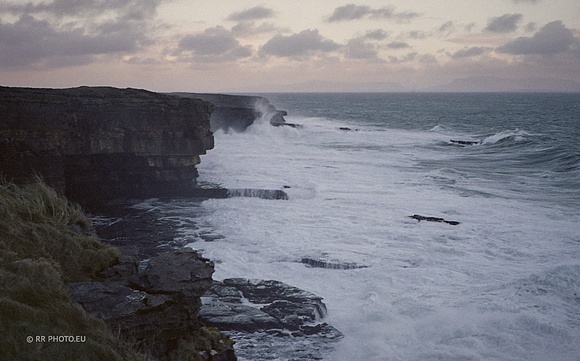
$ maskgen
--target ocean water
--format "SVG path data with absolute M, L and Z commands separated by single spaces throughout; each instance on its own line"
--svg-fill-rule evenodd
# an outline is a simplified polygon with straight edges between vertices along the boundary
M 345 335 L 323 358 L 330 360 L 580 360 L 580 94 L 266 94 L 272 105 L 288 111 L 287 122 L 302 124 L 301 128 L 271 127 L 265 118 L 242 133 L 215 132 L 216 147 L 203 157 L 199 169 L 201 181 L 238 189 L 284 189 L 289 200 L 269 200 L 251 197 L 207 200 L 195 208 L 195 218 L 224 237 L 213 242 L 196 242 L 191 245 L 216 262 L 215 279 L 234 277 L 278 280 L 322 296 L 328 308 L 327 321 Z M 292 360 L 292 356 L 272 352 L 259 355 L 237 354 L 241 360 Z M 337 265 L 356 265 L 362 268 L 341 269 L 306 267 L 303 257 Z M 183 223 L 179 231 L 183 238 L 194 240 L 201 232 Z M 457 221 L 459 225 L 411 219 L 414 214 Z M 188 218 L 188 205 L 180 203 L 184 221 Z M 453 140 L 477 142 L 469 145 L 457 144 Z

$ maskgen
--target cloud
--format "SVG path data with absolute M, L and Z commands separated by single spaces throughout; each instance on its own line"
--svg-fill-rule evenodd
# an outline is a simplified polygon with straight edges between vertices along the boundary
M 400 57 L 391 56 L 389 57 L 389 61 L 394 64 L 406 63 L 407 62 L 412 62 L 418 59 L 419 58 L 419 54 L 415 52 L 412 52 Z
M 388 37 L 388 33 L 381 29 L 377 29 L 377 30 L 370 31 L 365 34 L 364 37 L 366 39 L 378 40 L 382 40 Z
M 115 0 L 95 0 L 91 1 L 73 0 L 55 0 L 48 2 L 42 2 L 38 3 L 18 1 L 19 2 L 8 2 L 0 4 L 0 11 L 18 15 L 27 14 L 31 15 L 46 14 L 59 17 L 69 16 L 78 17 L 97 15 L 107 12 L 113 12 L 117 14 L 121 14 L 126 18 L 138 19 L 142 20 L 149 16 L 154 15 L 162 0 L 127 0 L 123 1 Z
M 179 42 L 177 47 L 171 54 L 178 57 L 182 60 L 188 61 L 211 62 L 230 61 L 251 56 L 252 51 L 250 46 L 242 46 L 237 39 L 233 36 L 231 32 L 220 26 L 206 29 L 203 33 L 185 35 Z
M 505 33 L 513 32 L 517 29 L 517 25 L 521 20 L 524 16 L 521 14 L 506 14 L 499 17 L 495 17 L 490 19 L 485 29 L 484 30 L 492 32 Z
M 526 24 L 525 29 L 526 32 L 533 32 L 537 30 L 537 24 L 534 22 L 528 22 L 530 23 Z
M 238 22 L 232 27 L 231 32 L 237 36 L 244 37 L 255 36 L 253 35 L 279 32 L 278 33 L 285 31 L 272 23 L 259 23 L 260 20 L 270 18 L 274 16 L 274 12 L 272 9 L 260 6 L 256 6 L 256 7 L 233 13 L 227 17 L 227 20 Z
M 453 30 L 454 26 L 454 25 L 453 21 L 448 21 L 443 24 L 442 24 L 438 30 L 440 32 L 449 32 Z
M 428 37 L 430 35 L 426 32 L 424 31 L 420 31 L 416 30 L 418 31 L 410 31 L 402 34 L 398 37 L 405 39 L 424 39 Z
M 531 37 L 520 37 L 496 49 L 499 52 L 519 55 L 542 54 L 546 55 L 566 52 L 570 50 L 578 51 L 580 44 L 580 40 L 574 37 L 574 33 L 559 20 L 548 23 Z
M 476 24 L 474 23 L 471 23 L 467 24 L 464 28 L 464 29 L 466 32 L 470 32 L 475 28 Z
M 452 58 L 455 59 L 471 57 L 477 56 L 485 53 L 490 50 L 492 49 L 488 47 L 471 47 L 469 48 L 465 48 L 458 51 L 453 54 L 452 53 Z
M 13 22 L 5 22 L 0 17 L 0 67 L 24 67 L 29 66 L 60 67 L 85 64 L 96 61 L 98 57 L 107 56 L 119 57 L 125 53 L 138 51 L 152 42 L 149 36 L 157 6 L 162 0 L 128 0 L 124 1 L 102 0 L 87 1 L 56 0 L 48 2 L 22 2 L 8 1 L 0 3 L 0 14 L 12 14 Z
M 388 44 L 387 43 L 387 47 L 391 49 L 401 49 L 410 48 L 410 46 L 408 43 L 404 42 L 392 42 Z
M 227 17 L 227 20 L 234 21 L 244 21 L 259 20 L 273 17 L 274 13 L 272 9 L 260 6 L 255 7 L 238 12 L 233 13 Z
M 395 21 L 403 22 L 408 21 L 419 16 L 419 14 L 414 12 L 395 12 L 394 6 L 390 6 L 378 8 L 374 8 L 364 5 L 348 4 L 336 8 L 328 19 L 328 22 L 334 22 L 355 20 L 365 18 L 394 20 Z
M 423 54 L 418 57 L 418 61 L 421 63 L 426 64 L 435 64 L 437 63 L 437 59 L 434 55 L 430 54 Z
M 367 33 L 359 37 L 351 39 L 347 42 L 346 49 L 347 50 L 346 55 L 347 58 L 362 59 L 378 59 L 378 47 L 377 43 L 387 38 L 388 34 L 382 29 L 376 29 L 378 30 L 367 31 Z
M 258 34 L 273 33 L 281 30 L 275 24 L 269 23 L 264 23 L 257 25 L 252 21 L 242 21 L 233 26 L 231 30 L 232 34 L 243 37 L 246 36 L 250 36 Z
M 379 56 L 375 45 L 368 42 L 366 42 L 364 38 L 356 38 L 348 41 L 347 46 L 347 51 L 346 58 L 363 59 L 375 59 Z
M 108 54 L 119 54 L 137 50 L 145 39 L 139 31 L 130 24 L 101 24 L 93 33 L 82 27 L 62 27 L 54 26 L 45 20 L 39 20 L 30 15 L 23 15 L 13 24 L 0 22 L 0 66 L 5 67 L 26 66 L 44 62 L 45 66 L 51 67 L 84 64 L 91 62 L 94 56 Z
M 289 35 L 290 36 L 277 35 L 266 42 L 261 48 L 261 54 L 270 55 L 281 57 L 299 57 L 311 55 L 317 53 L 321 53 L 330 52 L 338 50 L 341 46 L 333 41 L 325 38 L 319 34 L 318 30 L 307 29 L 295 34 Z
M 237 40 L 231 35 L 231 33 L 224 28 L 218 26 L 218 27 L 206 29 L 202 34 L 188 35 L 184 36 L 179 42 L 178 49 L 182 51 L 192 51 L 197 54 L 202 55 L 211 55 L 222 54 L 238 46 L 239 44 Z
M 329 22 L 333 22 L 347 20 L 354 20 L 359 19 L 371 14 L 373 10 L 369 6 L 365 6 L 352 4 L 348 4 L 337 8 L 336 7 L 333 13 L 328 20 Z

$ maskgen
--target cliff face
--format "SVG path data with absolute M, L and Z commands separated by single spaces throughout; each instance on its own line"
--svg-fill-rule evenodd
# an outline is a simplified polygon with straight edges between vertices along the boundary
M 226 131 L 232 130 L 238 132 L 242 132 L 256 121 L 261 121 L 268 122 L 273 125 L 286 125 L 284 117 L 288 113 L 285 111 L 277 110 L 266 98 L 258 96 L 230 95 L 218 94 L 196 93 L 171 93 L 175 95 L 188 98 L 197 98 L 212 103 L 215 108 L 210 118 L 211 130 L 215 131 L 219 129 Z
M 107 199 L 122 197 L 141 197 L 175 195 L 186 192 L 193 187 L 197 172 L 195 167 L 200 161 L 200 155 L 213 148 L 213 140 L 209 120 L 213 107 L 210 103 L 197 99 L 154 93 L 142 90 L 86 87 L 67 89 L 37 89 L 0 87 L 0 172 L 4 177 L 17 182 L 24 182 L 35 173 L 42 175 L 46 182 L 73 200 L 88 204 L 95 204 Z

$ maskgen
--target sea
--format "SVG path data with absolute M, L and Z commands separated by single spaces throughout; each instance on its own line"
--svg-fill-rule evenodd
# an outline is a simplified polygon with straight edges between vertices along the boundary
M 199 183 L 235 189 L 283 190 L 288 196 L 287 201 L 248 197 L 212 199 L 191 206 L 197 222 L 221 237 L 212 242 L 192 242 L 199 237 L 200 227 L 188 227 L 188 201 L 164 206 L 178 208 L 183 217 L 179 235 L 215 263 L 217 280 L 234 277 L 277 280 L 321 296 L 328 310 L 325 320 L 345 335 L 319 358 L 330 361 L 435 360 L 580 361 L 580 94 L 518 93 L 279 93 L 263 95 L 278 109 L 287 111 L 286 121 L 300 126 L 271 126 L 266 116 L 241 133 L 215 131 L 215 148 L 201 158 Z M 238 352 L 239 360 L 294 360 L 294 355 L 278 351 L 274 344 L 270 350 L 256 354 Z M 320 267 L 305 264 L 303 259 L 315 260 Z

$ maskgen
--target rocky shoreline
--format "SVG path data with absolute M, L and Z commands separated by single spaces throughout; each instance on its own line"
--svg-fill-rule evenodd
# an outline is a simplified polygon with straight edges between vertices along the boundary
M 246 359 L 258 359 L 266 349 L 271 348 L 268 352 L 283 357 L 290 355 L 297 360 L 309 360 L 320 359 L 332 349 L 334 343 L 342 338 L 342 334 L 324 321 L 326 314 L 326 307 L 321 297 L 275 280 L 226 279 L 218 282 L 210 279 L 210 284 L 203 282 L 208 291 L 200 296 L 201 306 L 198 310 L 199 319 L 204 325 L 216 328 L 230 337 L 235 342 L 234 349 Z M 151 298 L 158 293 L 143 286 L 143 282 L 136 283 L 135 279 L 146 278 L 152 261 L 160 257 L 171 259 L 171 254 L 185 250 L 194 258 L 201 256 L 186 246 L 203 248 L 203 242 L 219 242 L 221 236 L 210 229 L 196 223 L 196 206 L 202 199 L 183 198 L 179 199 L 158 199 L 122 206 L 110 207 L 94 215 L 95 228 L 98 235 L 106 242 L 120 249 L 128 261 L 104 272 L 102 281 L 111 286 L 74 285 L 80 292 L 81 297 L 74 297 L 79 303 L 92 305 L 91 313 L 104 313 L 98 310 L 111 302 L 105 295 L 124 298 L 131 289 L 139 300 Z M 183 226 L 183 209 L 187 209 L 187 229 L 198 229 L 195 238 L 182 239 L 176 229 Z M 109 318 L 124 317 L 121 310 L 132 309 L 147 313 L 147 307 L 129 298 L 127 306 L 121 307 L 118 315 L 108 315 Z M 166 263 L 168 268 L 181 267 L 178 260 Z M 121 333 L 131 334 L 130 328 L 125 327 Z M 149 302 L 157 311 L 161 312 L 155 302 Z M 162 279 L 171 278 L 169 271 Z M 99 300 L 106 303 L 99 306 Z
M 181 93 L 173 95 L 150 92 L 145 90 L 104 87 L 84 87 L 65 89 L 49 89 L 0 87 L 0 172 L 11 182 L 26 183 L 36 174 L 40 174 L 46 183 L 71 200 L 88 207 L 99 206 L 113 199 L 184 196 L 227 197 L 227 190 L 196 188 L 197 168 L 201 156 L 214 147 L 213 130 L 222 128 L 242 131 L 258 118 L 267 118 L 273 124 L 285 124 L 284 111 L 276 110 L 265 98 L 257 97 Z
M 196 181 L 199 156 L 214 147 L 212 129 L 242 131 L 254 120 L 267 118 L 272 125 L 286 125 L 283 111 L 278 111 L 263 98 L 220 95 L 160 94 L 142 90 L 109 88 L 37 89 L 0 87 L 0 175 L 13 183 L 26 184 L 40 177 L 60 193 L 94 212 L 95 230 L 101 240 L 118 248 L 120 252 L 117 262 L 89 281 L 68 283 L 71 300 L 89 313 L 105 321 L 114 333 L 149 358 L 160 360 L 236 360 L 231 339 L 210 325 L 228 333 L 242 348 L 251 343 L 254 350 L 263 349 L 255 345 L 269 337 L 284 339 L 286 343 L 310 344 L 312 349 L 324 350 L 329 341 L 340 339 L 340 332 L 324 322 L 325 306 L 319 297 L 275 281 L 231 279 L 220 282 L 212 280 L 213 263 L 180 242 L 171 224 L 165 222 L 153 210 L 135 210 L 127 200 L 153 197 L 224 198 L 234 196 L 245 196 L 284 200 L 288 198 L 283 190 L 232 190 L 198 187 Z M 220 235 L 205 234 L 200 241 L 219 241 Z M 298 353 L 296 359 L 316 359 L 320 357 L 306 353 Z M 85 233 L 90 231 L 71 224 L 72 232 Z

